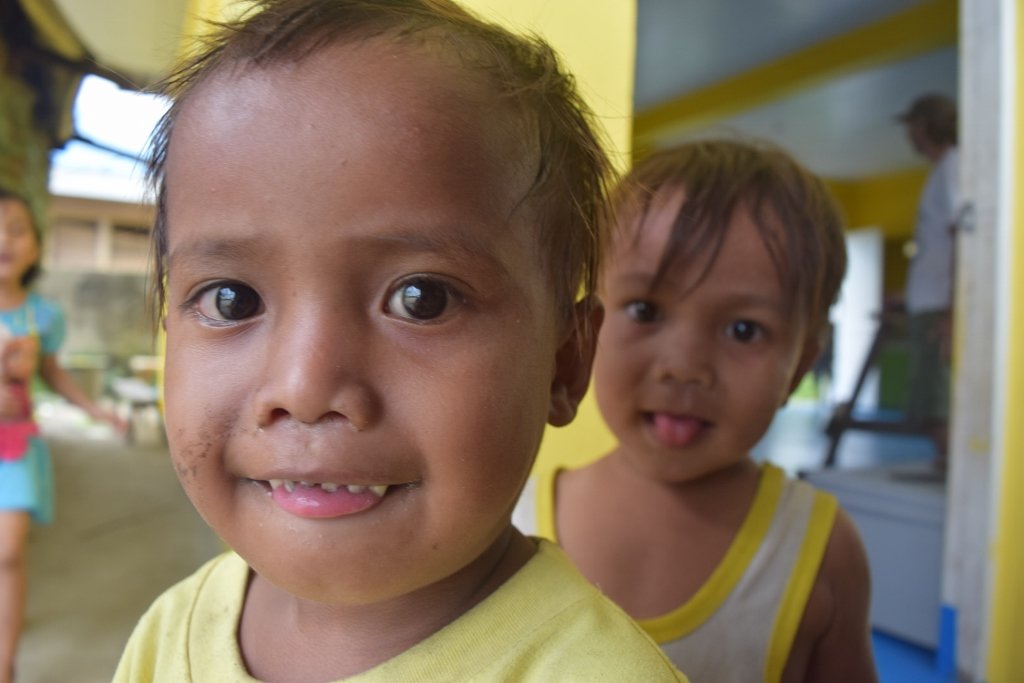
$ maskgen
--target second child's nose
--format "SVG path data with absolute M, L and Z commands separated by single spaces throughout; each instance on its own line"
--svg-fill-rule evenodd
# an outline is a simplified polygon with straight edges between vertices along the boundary
M 696 330 L 676 330 L 663 336 L 659 341 L 656 360 L 653 366 L 657 380 L 683 384 L 694 384 L 703 388 L 713 387 L 715 380 L 714 357 L 713 344 Z
M 273 342 L 265 357 L 263 376 L 257 401 L 258 423 L 262 428 L 285 419 L 308 425 L 328 420 L 342 419 L 358 432 L 367 429 L 374 424 L 380 414 L 380 403 L 370 380 L 369 358 L 372 345 L 359 330 L 345 329 L 330 319 L 309 318 L 292 324 L 281 322 L 273 335 Z

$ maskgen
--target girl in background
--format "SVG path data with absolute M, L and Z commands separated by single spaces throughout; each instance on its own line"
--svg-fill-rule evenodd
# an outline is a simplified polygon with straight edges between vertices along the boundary
M 0 187 L 0 683 L 10 683 L 13 679 L 14 660 L 21 629 L 26 593 L 26 544 L 31 520 L 45 524 L 52 521 L 54 488 L 50 456 L 33 419 L 29 386 L 36 371 L 51 389 L 95 419 L 106 421 L 122 431 L 123 423 L 117 416 L 97 406 L 76 383 L 73 377 L 59 365 L 56 354 L 64 338 L 64 317 L 58 305 L 30 291 L 30 285 L 38 274 L 41 251 L 40 236 L 32 221 L 27 203 L 19 196 Z

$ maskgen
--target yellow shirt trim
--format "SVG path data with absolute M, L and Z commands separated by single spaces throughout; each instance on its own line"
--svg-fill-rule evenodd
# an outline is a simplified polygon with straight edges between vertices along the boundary
M 765 463 L 754 500 L 741 527 L 722 560 L 699 590 L 684 604 L 668 614 L 650 619 L 638 620 L 642 628 L 652 636 L 656 642 L 665 643 L 680 639 L 704 623 L 721 607 L 745 572 L 762 543 L 774 517 L 774 513 L 784 487 L 785 475 L 781 469 Z
M 795 567 L 791 574 L 776 616 L 765 664 L 765 681 L 769 683 L 780 681 L 791 650 L 796 633 L 804 612 L 830 536 L 838 506 L 837 500 L 834 496 L 817 491 L 808 522 L 808 526 Z
M 765 463 L 753 502 L 738 532 L 722 560 L 704 584 L 686 603 L 669 613 L 650 619 L 637 620 L 639 624 L 657 643 L 667 643 L 683 637 L 702 624 L 721 607 L 746 571 L 770 528 L 785 482 L 785 473 L 776 466 Z M 560 469 L 553 469 L 539 476 L 537 496 L 537 525 L 539 536 L 558 542 L 555 515 L 555 485 Z

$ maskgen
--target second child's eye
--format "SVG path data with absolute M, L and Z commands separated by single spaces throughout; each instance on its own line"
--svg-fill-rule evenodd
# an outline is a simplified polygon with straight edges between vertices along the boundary
M 728 329 L 729 336 L 738 341 L 743 342 L 749 342 L 754 340 L 763 334 L 763 329 L 758 323 L 748 320 L 738 320 L 731 323 Z
M 630 301 L 626 306 L 626 311 L 630 318 L 636 322 L 641 323 L 650 323 L 659 320 L 661 314 L 657 305 L 649 301 L 642 300 Z
M 250 287 L 237 283 L 221 283 L 211 287 L 200 294 L 196 303 L 196 308 L 201 315 L 208 319 L 223 322 L 237 322 L 254 316 L 262 312 L 262 301 L 259 295 Z
M 389 296 L 386 306 L 387 312 L 403 318 L 417 322 L 425 322 L 434 320 L 446 313 L 457 300 L 451 288 L 445 283 L 434 278 L 419 276 L 402 281 Z

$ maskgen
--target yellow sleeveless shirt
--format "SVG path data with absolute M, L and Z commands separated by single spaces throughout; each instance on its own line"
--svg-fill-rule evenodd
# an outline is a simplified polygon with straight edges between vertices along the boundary
M 764 464 L 755 498 L 740 529 L 721 562 L 701 588 L 685 604 L 658 618 L 639 620 L 639 625 L 655 639 L 678 667 L 694 680 L 720 683 L 779 682 L 832 530 L 837 508 L 835 496 L 818 491 L 804 481 L 788 479 L 782 470 L 772 464 Z M 555 481 L 560 470 L 551 470 L 530 482 L 514 519 L 521 530 L 557 541 L 554 514 Z M 527 507 L 531 498 L 535 504 L 532 510 Z

